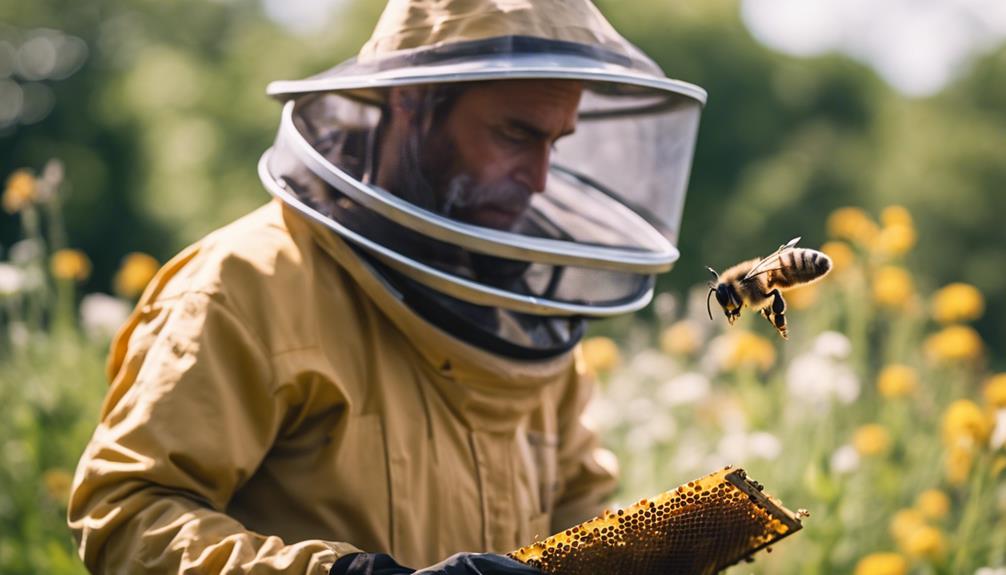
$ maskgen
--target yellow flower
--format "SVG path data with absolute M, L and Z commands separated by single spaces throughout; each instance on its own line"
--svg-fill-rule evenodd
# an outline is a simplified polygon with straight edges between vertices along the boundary
M 72 482 L 72 475 L 63 469 L 50 469 L 43 474 L 43 483 L 48 494 L 52 499 L 63 504 L 68 501 Z
M 32 202 L 37 196 L 37 186 L 35 178 L 29 170 L 25 169 L 20 169 L 15 171 L 8 177 L 2 199 L 2 203 L 4 210 L 11 214 L 16 213 Z
M 114 286 L 116 293 L 123 297 L 130 298 L 135 297 L 140 294 L 159 269 L 159 263 L 155 258 L 143 253 L 135 252 L 127 255 L 114 278 Z
M 914 228 L 909 225 L 899 225 L 886 226 L 882 228 L 878 236 L 874 245 L 875 249 L 881 254 L 889 256 L 893 256 L 902 255 L 910 251 L 916 242 L 916 233 Z
M 893 205 L 885 208 L 881 213 L 881 220 L 883 227 L 876 241 L 875 248 L 882 254 L 892 256 L 901 255 L 908 252 L 916 244 L 916 233 L 911 215 L 907 209 L 898 205 Z
M 739 331 L 731 337 L 729 352 L 725 359 L 724 364 L 727 369 L 735 369 L 746 366 L 755 367 L 765 372 L 774 365 L 776 358 L 775 349 L 770 341 L 750 331 Z
M 795 288 L 787 291 L 785 296 L 788 307 L 795 310 L 803 310 L 811 308 L 819 299 L 819 289 L 820 283 L 816 283 Z
M 895 226 L 899 225 L 913 227 L 913 219 L 910 213 L 905 207 L 898 205 L 891 205 L 882 210 L 880 219 L 884 226 Z
M 1006 408 L 1006 373 L 999 373 L 987 379 L 984 387 L 983 394 L 986 402 L 992 407 L 997 409 Z
M 930 359 L 939 362 L 972 361 L 981 357 L 984 349 L 982 339 L 975 330 L 967 326 L 956 325 L 945 328 L 938 332 L 929 336 L 924 343 L 925 352 Z
M 916 499 L 915 508 L 925 517 L 931 519 L 941 519 L 949 513 L 951 503 L 949 498 L 943 491 L 936 489 L 929 489 L 920 493 Z
M 945 544 L 943 536 L 939 530 L 932 526 L 924 525 L 911 532 L 903 542 L 902 546 L 904 551 L 909 556 L 935 560 L 941 557 L 945 550 Z
M 891 438 L 889 432 L 882 426 L 878 424 L 868 424 L 862 426 L 856 430 L 853 436 L 852 443 L 857 452 L 864 456 L 870 456 L 883 454 L 889 450 L 891 445 Z
M 878 377 L 877 383 L 878 389 L 881 395 L 888 398 L 895 398 L 905 396 L 914 393 L 918 386 L 918 377 L 916 371 L 912 368 L 908 366 L 899 364 L 892 364 L 883 368 Z
M 880 306 L 891 308 L 902 308 L 908 303 L 914 292 L 913 282 L 911 276 L 904 268 L 893 266 L 884 266 L 878 270 L 874 279 L 873 290 L 874 299 Z
M 988 419 L 979 406 L 970 400 L 962 399 L 953 402 L 949 405 L 943 416 L 942 425 L 943 437 L 946 444 L 952 446 L 962 444 L 962 439 L 964 444 L 983 444 L 988 438 L 991 432 L 991 425 Z
M 948 450 L 944 464 L 948 482 L 952 485 L 957 486 L 963 485 L 967 480 L 970 473 L 974 457 L 973 449 L 969 446 L 955 445 Z
M 879 232 L 876 224 L 863 210 L 853 207 L 844 207 L 836 210 L 830 214 L 827 220 L 827 228 L 830 235 L 838 239 L 848 240 L 865 245 L 871 244 Z
M 612 339 L 605 337 L 593 337 L 585 340 L 582 344 L 583 355 L 589 372 L 595 374 L 605 372 L 610 370 L 617 366 L 620 362 L 620 353 L 616 344 Z
M 820 250 L 831 258 L 832 262 L 832 268 L 834 273 L 840 273 L 852 267 L 855 262 L 855 255 L 850 246 L 846 243 L 838 241 L 830 241 L 823 244 Z
M 904 541 L 917 529 L 925 525 L 925 520 L 921 513 L 915 509 L 902 509 L 895 513 L 890 522 L 889 527 L 889 531 L 896 541 L 900 542 Z
M 985 305 L 984 299 L 980 291 L 972 285 L 961 283 L 952 283 L 937 291 L 932 300 L 933 316 L 938 322 L 946 324 L 977 319 L 983 314 Z
M 854 571 L 854 575 L 906 575 L 908 568 L 908 564 L 906 559 L 899 554 L 887 552 L 888 553 L 875 553 L 868 555 L 860 560 L 857 564 Z
M 51 256 L 50 267 L 53 276 L 58 279 L 83 281 L 87 279 L 91 271 L 91 263 L 85 254 L 79 250 L 69 249 L 62 249 L 57 251 Z
M 691 355 L 698 351 L 702 344 L 701 329 L 691 320 L 681 320 L 673 324 L 664 330 L 660 337 L 660 345 L 662 350 L 669 355 Z

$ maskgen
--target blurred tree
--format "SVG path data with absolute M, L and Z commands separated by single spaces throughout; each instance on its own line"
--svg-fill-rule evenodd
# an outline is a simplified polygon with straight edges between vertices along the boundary
M 1004 211 L 1006 170 L 1001 154 L 1006 115 L 1006 52 L 989 55 L 941 96 L 910 101 L 892 91 L 868 69 L 840 56 L 799 59 L 778 54 L 755 42 L 740 20 L 737 0 L 715 0 L 699 3 L 598 0 L 599 6 L 622 33 L 653 57 L 671 76 L 703 86 L 710 95 L 700 134 L 680 243 L 684 254 L 675 271 L 661 279 L 662 288 L 680 290 L 707 279 L 703 265 L 721 267 L 772 249 L 793 236 L 801 235 L 808 247 L 821 243 L 826 214 L 841 205 L 861 205 L 872 211 L 893 202 L 906 204 L 917 216 L 920 247 L 913 256 L 935 286 L 961 279 L 975 284 L 989 296 L 990 308 L 981 326 L 994 348 L 1003 349 L 1006 307 L 997 296 L 1006 286 L 1006 277 L 995 270 L 1006 250 L 995 220 Z M 360 0 L 342 0 L 326 25 L 299 36 L 268 19 L 259 0 L 148 2 L 140 0 L 37 0 L 0 4 L 0 83 L 0 100 L 11 84 L 49 89 L 55 104 L 50 115 L 34 123 L 0 128 L 0 170 L 5 174 L 23 165 L 40 167 L 49 156 L 63 157 L 72 186 L 67 206 L 69 235 L 94 260 L 95 272 L 86 290 L 108 290 L 112 272 L 126 252 L 146 251 L 164 260 L 190 241 L 267 200 L 254 172 L 257 158 L 273 137 L 280 107 L 264 96 L 264 86 L 273 79 L 300 77 L 320 71 L 352 55 L 368 35 L 384 5 Z M 67 79 L 33 79 L 3 63 L 44 28 L 82 39 L 88 50 L 84 66 Z M 0 242 L 7 247 L 15 235 L 12 217 L 1 214 Z
M 680 241 L 683 254 L 673 273 L 661 277 L 661 287 L 680 291 L 709 278 L 704 266 L 722 267 L 767 252 L 792 237 L 803 236 L 805 246 L 821 245 L 827 213 L 843 205 L 860 205 L 875 213 L 892 202 L 906 205 L 916 216 L 921 237 L 912 264 L 928 271 L 923 280 L 939 286 L 954 281 L 972 282 L 990 297 L 989 311 L 979 326 L 992 347 L 1002 351 L 1006 342 L 1006 304 L 994 295 L 1006 292 L 1006 277 L 997 268 L 1006 258 L 1006 246 L 997 220 L 1006 212 L 1006 163 L 1001 160 L 1006 127 L 1006 49 L 985 57 L 960 81 L 938 97 L 912 101 L 891 90 L 866 67 L 839 56 L 798 59 L 778 54 L 757 43 L 742 24 L 736 0 L 695 3 L 671 3 L 645 0 L 629 3 L 604 0 L 597 2 L 619 30 L 657 61 L 669 76 L 702 85 L 710 94 L 703 117 Z
M 34 79 L 24 70 L 11 65 L 8 81 L 23 86 L 40 84 L 50 88 L 56 104 L 46 118 L 30 124 L 16 122 L 0 130 L 0 173 L 6 174 L 21 166 L 40 167 L 50 157 L 63 158 L 72 188 L 67 190 L 67 223 L 72 243 L 90 254 L 96 271 L 86 289 L 108 291 L 113 272 L 126 252 L 146 251 L 164 260 L 217 225 L 241 215 L 268 200 L 254 170 L 259 154 L 270 145 L 281 106 L 264 95 L 265 84 L 274 79 L 307 75 L 331 66 L 352 54 L 365 39 L 380 7 L 370 3 L 348 4 L 334 16 L 367 23 L 358 27 L 341 23 L 309 37 L 297 37 L 266 18 L 258 1 L 149 3 L 139 0 L 100 0 L 84 3 L 61 0 L 43 0 L 0 5 L 0 48 L 8 48 L 13 64 L 31 55 L 29 40 L 43 33 L 55 32 L 81 39 L 88 49 L 83 67 L 67 79 Z M 0 213 L 0 245 L 8 246 L 18 236 L 15 218 Z

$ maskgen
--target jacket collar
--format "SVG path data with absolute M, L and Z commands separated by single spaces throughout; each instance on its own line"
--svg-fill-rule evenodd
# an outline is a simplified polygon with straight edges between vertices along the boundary
M 283 217 L 288 229 L 306 228 L 320 248 L 351 276 L 361 290 L 381 312 L 407 339 L 424 362 L 442 396 L 463 417 L 471 428 L 492 431 L 513 430 L 523 418 L 541 404 L 543 388 L 562 380 L 573 372 L 573 353 L 566 353 L 550 359 L 530 361 L 517 360 L 493 354 L 458 339 L 422 318 L 405 305 L 375 270 L 357 255 L 341 237 L 322 225 L 304 218 L 283 204 Z

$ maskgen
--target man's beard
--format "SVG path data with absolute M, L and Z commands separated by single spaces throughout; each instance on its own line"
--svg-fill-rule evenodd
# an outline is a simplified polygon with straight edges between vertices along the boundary
M 532 194 L 528 188 L 510 180 L 478 185 L 471 176 L 460 171 L 457 165 L 458 149 L 454 140 L 435 126 L 421 144 L 417 141 L 412 142 L 409 150 L 401 150 L 411 157 L 399 164 L 397 187 L 393 192 L 417 205 L 441 215 L 462 222 L 511 232 L 521 221 L 529 207 Z M 465 267 L 473 277 L 490 285 L 512 288 L 531 264 L 523 262 L 456 248 L 445 250 L 433 248 L 438 254 L 437 259 Z M 487 211 L 499 211 L 489 217 Z
M 403 162 L 402 166 L 408 168 L 410 164 L 418 168 L 418 175 L 401 173 L 399 181 L 412 189 L 404 197 L 421 194 L 427 195 L 426 205 L 431 205 L 436 213 L 462 222 L 507 231 L 511 231 L 529 208 L 533 192 L 526 186 L 510 179 L 480 184 L 469 174 L 463 171 L 457 164 L 458 148 L 453 139 L 438 128 L 433 128 L 422 146 L 415 146 L 414 150 L 422 156 L 414 162 Z

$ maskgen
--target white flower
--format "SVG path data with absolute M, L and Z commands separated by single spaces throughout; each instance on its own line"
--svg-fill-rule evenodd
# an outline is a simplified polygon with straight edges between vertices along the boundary
M 644 425 L 636 425 L 629 429 L 625 439 L 627 447 L 630 451 L 641 453 L 645 453 L 651 450 L 655 442 L 655 438 L 651 434 L 649 429 Z
M 700 360 L 703 370 L 710 373 L 714 373 L 722 370 L 726 360 L 730 353 L 732 346 L 730 334 L 721 334 L 710 341 L 707 352 L 702 356 Z
M 678 448 L 673 458 L 673 468 L 676 473 L 686 474 L 692 471 L 704 471 L 699 469 L 708 455 L 707 449 L 703 442 L 704 438 L 699 434 L 692 432 L 678 442 Z
M 838 359 L 843 359 L 847 358 L 851 355 L 852 347 L 850 340 L 844 335 L 838 332 L 832 331 L 826 331 L 817 336 L 813 345 L 813 352 L 821 356 Z
M 821 410 L 827 408 L 832 401 L 836 400 L 844 404 L 852 403 L 858 396 L 860 391 L 860 380 L 845 363 L 813 353 L 802 355 L 793 360 L 787 372 L 787 387 L 793 398 Z
M 670 407 L 696 403 L 710 396 L 711 386 L 709 379 L 704 375 L 694 372 L 688 372 L 670 379 L 661 385 L 657 392 L 658 399 L 665 405 Z
M 594 431 L 603 432 L 618 426 L 622 420 L 621 411 L 617 408 L 615 403 L 597 394 L 588 404 L 581 418 L 583 425 L 589 429 Z
M 748 453 L 746 441 L 746 435 L 742 433 L 731 433 L 723 436 L 718 443 L 716 452 L 719 456 L 728 461 L 732 461 L 738 463 L 742 463 L 746 461 L 748 457 Z
M 860 460 L 859 452 L 851 445 L 847 444 L 838 448 L 833 454 L 830 460 L 830 467 L 833 472 L 839 474 L 848 474 L 855 471 L 859 468 Z
M 999 409 L 996 414 L 996 422 L 990 441 L 990 446 L 994 451 L 1006 445 L 1006 408 L 1002 409 Z
M 5 296 L 17 293 L 21 290 L 24 282 L 24 274 L 16 267 L 12 265 L 4 263 L 0 263 L 0 296 Z
M 747 414 L 743 406 L 737 401 L 732 398 L 718 398 L 715 404 L 715 411 L 718 419 L 717 423 L 724 434 L 729 434 L 746 432 L 748 428 L 748 419 Z
M 603 394 L 605 400 L 621 405 L 623 405 L 638 397 L 645 392 L 638 378 L 633 374 L 626 370 L 616 370 L 610 377 Z
M 703 472 L 708 472 L 709 470 L 720 469 L 728 465 L 732 465 L 735 466 L 743 462 L 740 461 L 728 459 L 718 452 L 714 452 L 704 458 L 699 469 Z
M 975 575 L 1006 575 L 1006 567 L 982 567 L 976 570 Z
M 669 292 L 662 292 L 655 297 L 653 301 L 653 308 L 655 313 L 660 320 L 665 323 L 672 322 L 677 310 L 677 302 L 675 296 Z
M 635 377 L 661 380 L 677 372 L 677 366 L 673 359 L 655 349 L 649 348 L 636 354 L 631 360 L 628 367 Z
M 725 461 L 729 462 L 740 463 L 753 459 L 775 460 L 783 450 L 781 444 L 775 436 L 766 432 L 755 432 L 748 434 L 741 432 L 732 432 L 723 436 L 717 444 L 717 455 Z
M 130 304 L 123 300 L 101 293 L 87 294 L 82 300 L 80 308 L 81 322 L 85 333 L 91 338 L 99 341 L 112 337 L 118 329 L 127 319 L 131 310 Z
M 748 436 L 747 440 L 750 453 L 755 458 L 771 461 L 777 459 L 782 451 L 782 445 L 778 438 L 773 434 L 766 432 L 754 432 Z
M 643 423 L 649 420 L 653 414 L 655 409 L 654 403 L 649 397 L 638 397 L 629 402 L 627 407 L 627 411 L 624 415 L 626 420 L 637 423 Z
M 653 439 L 658 442 L 666 442 L 675 436 L 677 430 L 677 426 L 673 418 L 665 412 L 656 412 L 646 424 L 647 431 Z
M 23 265 L 38 259 L 42 257 L 43 249 L 38 240 L 28 239 L 24 239 L 13 244 L 9 251 L 9 258 L 13 263 Z

